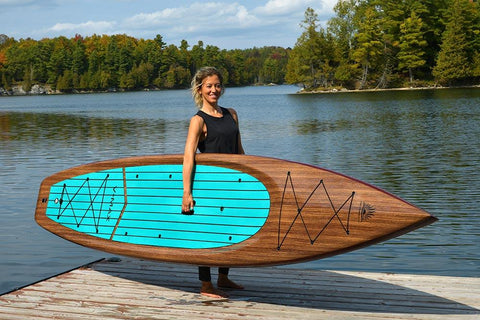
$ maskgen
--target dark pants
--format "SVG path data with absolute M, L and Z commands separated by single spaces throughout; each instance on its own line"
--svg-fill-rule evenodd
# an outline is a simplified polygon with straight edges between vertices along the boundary
M 199 267 L 199 280 L 202 281 L 206 281 L 210 282 L 211 280 L 211 276 L 210 267 Z M 219 268 L 218 270 L 219 274 L 228 275 L 229 271 L 229 268 Z

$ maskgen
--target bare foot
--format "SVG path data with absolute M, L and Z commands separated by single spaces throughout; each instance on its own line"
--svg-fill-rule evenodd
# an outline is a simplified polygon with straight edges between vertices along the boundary
M 234 282 L 227 277 L 227 276 L 220 274 L 218 279 L 217 286 L 223 288 L 236 289 L 241 290 L 245 288 L 241 285 Z
M 228 294 L 222 291 L 215 288 L 214 287 L 211 282 L 203 282 L 202 280 L 202 285 L 200 291 L 201 295 L 203 295 L 212 298 L 228 298 L 229 296 Z

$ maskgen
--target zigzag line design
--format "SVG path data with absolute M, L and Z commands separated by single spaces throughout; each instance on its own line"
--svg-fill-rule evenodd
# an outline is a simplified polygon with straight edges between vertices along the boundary
M 98 234 L 99 230 L 99 226 L 104 205 L 105 196 L 109 175 L 108 173 L 103 180 L 101 184 L 96 191 L 90 185 L 90 179 L 86 178 L 82 185 L 78 188 L 73 196 L 69 195 L 67 183 L 63 185 L 62 193 L 59 201 L 60 205 L 59 204 L 57 219 L 61 219 L 60 218 L 69 208 L 75 220 L 77 227 L 81 227 L 80 226 L 87 215 L 91 210 L 92 218 L 94 222 L 95 229 Z M 79 193 L 86 188 L 90 200 L 87 209 L 83 210 L 79 212 L 73 207 L 72 203 L 79 194 Z M 100 207 L 97 215 L 95 211 L 94 204 L 102 189 L 103 191 L 101 196 Z M 65 197 L 67 201 L 66 205 L 62 209 Z
M 302 205 L 300 207 L 290 171 L 288 173 L 285 182 L 280 208 L 278 226 L 278 235 L 277 250 L 280 250 L 291 231 L 296 221 L 300 219 L 308 237 L 310 244 L 314 244 L 323 233 L 330 225 L 332 221 L 336 218 L 347 235 L 350 233 L 350 219 L 353 201 L 355 196 L 355 191 L 352 192 L 338 209 L 336 209 L 323 180 L 320 180 Z M 323 191 L 327 198 L 333 214 L 317 234 L 313 236 L 310 231 L 303 217 L 302 212 L 319 188 Z M 283 207 L 288 184 L 290 186 L 294 197 L 297 209 L 297 213 L 288 228 L 286 232 L 282 235 L 281 227 Z M 346 225 L 339 216 L 339 212 L 348 205 L 348 211 Z

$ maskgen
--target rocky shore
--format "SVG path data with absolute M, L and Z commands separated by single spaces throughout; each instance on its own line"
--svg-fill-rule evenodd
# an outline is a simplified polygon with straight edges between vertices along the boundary
M 104 90 L 96 90 L 98 91 L 90 90 L 77 90 L 75 89 L 70 92 L 63 92 L 58 90 L 54 90 L 48 85 L 40 84 L 36 84 L 32 86 L 31 91 L 25 91 L 22 85 L 15 85 L 9 90 L 0 87 L 0 96 L 18 96 L 41 95 L 46 95 L 69 94 L 79 94 L 94 93 L 117 92 L 123 92 L 126 90 L 122 89 L 112 88 Z M 147 91 L 153 91 L 160 90 L 159 88 L 155 88 L 150 88 L 142 89 L 140 90 Z
M 0 88 L 0 96 L 16 96 L 35 95 L 54 94 L 59 93 L 54 91 L 48 86 L 36 84 L 34 85 L 33 85 L 30 91 L 26 92 L 22 86 L 20 85 L 12 86 L 11 90 L 7 90 L 1 87 Z

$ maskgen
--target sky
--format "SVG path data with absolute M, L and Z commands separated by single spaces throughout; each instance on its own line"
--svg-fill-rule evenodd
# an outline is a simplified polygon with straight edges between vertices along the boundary
M 191 47 L 201 41 L 206 45 L 213 45 L 223 49 L 243 49 L 268 46 L 294 47 L 296 41 L 302 32 L 300 24 L 304 17 L 305 10 L 310 7 L 315 10 L 322 26 L 334 15 L 333 8 L 338 0 L 277 0 L 255 1 L 251 0 L 234 2 L 225 0 L 212 1 L 206 0 L 95 0 L 0 0 L 0 33 L 16 39 L 27 38 L 39 39 L 63 36 L 70 38 L 78 34 L 83 36 L 98 35 L 126 34 L 137 38 L 152 39 L 160 33 L 165 43 L 179 46 L 182 40 L 186 40 Z

